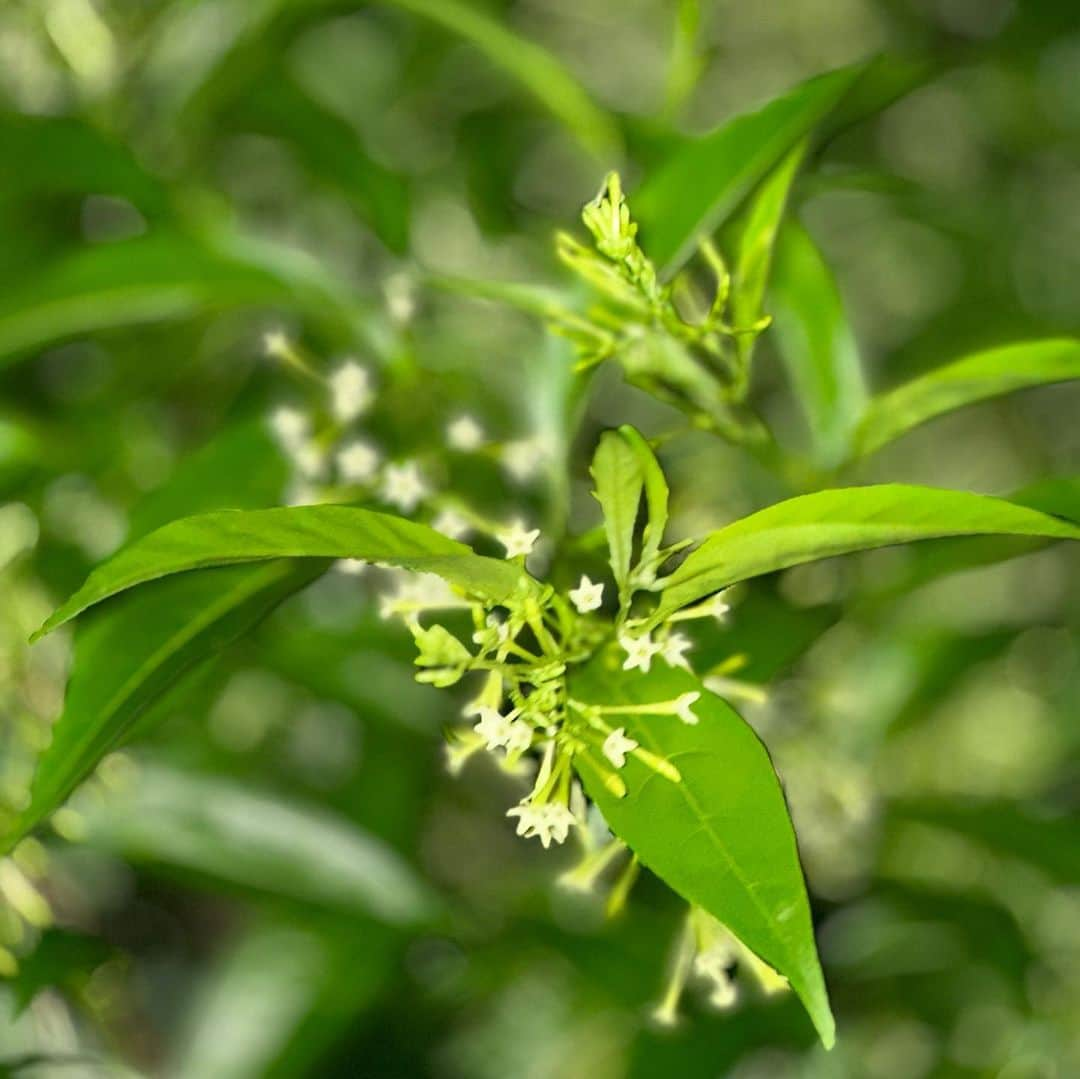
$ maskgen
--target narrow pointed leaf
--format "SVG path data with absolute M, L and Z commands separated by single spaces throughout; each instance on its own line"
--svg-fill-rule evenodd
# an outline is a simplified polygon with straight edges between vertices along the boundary
M 641 561 L 647 564 L 656 556 L 661 546 L 668 519 L 669 489 L 662 470 L 649 444 L 636 429 L 624 424 L 619 430 L 619 434 L 631 448 L 638 462 L 644 487 L 647 507 L 647 517 L 643 532 Z
M 632 563 L 634 530 L 643 488 L 644 481 L 637 455 L 631 446 L 618 432 L 608 431 L 602 435 L 591 465 L 590 472 L 595 485 L 595 496 L 600 503 L 613 574 L 621 594 L 625 593 Z
M 1073 339 L 1053 339 L 1020 343 L 976 353 L 945 365 L 873 399 L 857 429 L 856 448 L 860 454 L 869 454 L 933 418 L 971 404 L 1024 389 L 1080 378 L 1080 341 Z
M 429 527 L 394 516 L 349 506 L 320 505 L 204 514 L 174 522 L 131 544 L 90 574 L 83 587 L 49 618 L 36 636 L 49 632 L 92 605 L 136 585 L 188 570 L 279 559 L 323 559 L 354 558 L 437 574 L 466 590 L 497 600 L 508 597 L 528 576 L 512 563 L 475 555 L 468 546 L 449 539 Z
M 836 282 L 811 237 L 801 225 L 789 220 L 781 231 L 776 248 L 769 308 L 773 318 L 772 335 L 810 432 L 815 458 L 823 468 L 838 466 L 849 454 L 853 433 L 864 410 L 867 395 L 857 347 Z
M 857 551 L 926 539 L 989 534 L 1040 537 L 1050 539 L 1080 539 L 1080 527 L 1062 519 L 997 498 L 964 492 L 904 485 L 883 485 L 823 491 L 783 501 L 712 533 L 668 579 L 654 621 L 659 622 L 665 615 L 734 583 L 799 564 Z
M 618 715 L 618 722 L 641 747 L 673 764 L 682 776 L 678 783 L 656 773 L 631 752 L 620 774 L 628 787 L 624 798 L 615 798 L 607 789 L 593 753 L 574 758 L 585 787 L 614 833 L 626 842 L 644 864 L 690 902 L 699 905 L 725 924 L 744 944 L 790 980 L 827 1047 L 834 1041 L 834 1024 L 815 947 L 809 906 L 794 834 L 781 788 L 766 750 L 753 731 L 725 701 L 707 692 L 691 674 L 659 665 L 647 674 L 622 672 L 616 656 L 609 652 L 590 665 L 571 684 L 572 696 L 587 703 L 624 706 L 669 700 L 689 691 L 702 694 L 693 708 L 700 722 L 690 727 L 674 716 Z

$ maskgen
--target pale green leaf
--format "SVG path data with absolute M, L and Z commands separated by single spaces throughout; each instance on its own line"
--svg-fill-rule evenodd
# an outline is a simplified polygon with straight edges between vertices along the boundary
M 809 234 L 796 222 L 788 220 L 781 231 L 776 247 L 770 306 L 773 317 L 772 336 L 810 430 L 816 461 L 825 468 L 835 467 L 847 457 L 855 428 L 864 410 L 867 396 L 858 352 L 836 282 Z
M 688 691 L 702 694 L 693 707 L 700 722 L 692 727 L 674 716 L 619 715 L 618 722 L 641 747 L 674 765 L 682 778 L 677 782 L 658 774 L 631 753 L 621 773 L 628 791 L 617 799 L 604 784 L 597 754 L 577 754 L 575 762 L 586 788 L 615 834 L 625 841 L 643 863 L 686 899 L 704 908 L 730 929 L 746 946 L 790 980 L 827 1047 L 834 1041 L 834 1024 L 815 947 L 809 907 L 793 831 L 781 789 L 766 750 L 752 729 L 722 700 L 709 692 L 689 673 L 659 665 L 647 674 L 622 672 L 617 654 L 609 651 L 571 681 L 572 697 L 591 704 L 623 706 L 670 700 Z
M 641 562 L 647 566 L 656 558 L 661 546 L 668 519 L 669 489 L 662 470 L 648 443 L 634 427 L 627 425 L 619 427 L 619 434 L 627 443 L 635 454 L 644 486 L 647 508 L 647 514 L 642 540 Z
M 607 431 L 602 435 L 591 465 L 590 472 L 595 485 L 594 493 L 601 507 L 611 566 L 621 596 L 626 594 L 633 555 L 634 532 L 644 481 L 638 457 L 631 445 L 616 431 Z
M 1044 513 L 997 498 L 970 493 L 906 485 L 881 485 L 828 490 L 786 500 L 739 520 L 711 534 L 666 581 L 660 606 L 652 619 L 657 622 L 670 613 L 737 582 L 810 561 L 873 548 L 935 538 L 992 534 L 1080 540 L 1080 527 Z
M 869 454 L 918 426 L 940 415 L 980 401 L 1028 388 L 1080 378 L 1080 342 L 1069 338 L 1025 342 L 979 352 L 947 364 L 875 398 L 870 403 L 856 433 L 856 449 L 861 454 Z

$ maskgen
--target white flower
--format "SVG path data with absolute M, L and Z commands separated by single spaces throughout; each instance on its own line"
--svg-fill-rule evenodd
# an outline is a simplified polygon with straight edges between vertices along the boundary
M 373 478 L 378 467 L 380 456 L 378 450 L 366 442 L 359 440 L 353 440 L 341 448 L 336 455 L 337 470 L 342 480 L 347 483 L 365 483 Z
M 410 321 L 415 311 L 416 305 L 412 280 L 407 273 L 396 273 L 387 278 L 383 285 L 383 290 L 388 312 L 395 323 L 402 325 Z
M 699 721 L 698 716 L 693 712 L 692 707 L 700 697 L 700 692 L 692 691 L 680 695 L 673 703 L 674 712 L 681 721 L 689 725 L 696 725 Z
M 518 483 L 525 483 L 536 477 L 550 452 L 549 440 L 543 436 L 537 435 L 526 439 L 509 442 L 504 445 L 500 454 L 500 463 L 513 480 Z
M 571 826 L 575 823 L 575 819 L 567 806 L 557 803 L 547 803 L 536 806 L 523 802 L 509 810 L 506 815 L 518 818 L 516 832 L 519 836 L 539 838 L 546 850 L 553 841 L 561 844 L 566 840 Z
M 369 372 L 357 363 L 350 360 L 342 364 L 328 379 L 331 396 L 331 411 L 335 418 L 341 423 L 350 423 L 366 411 L 374 399 Z
M 288 456 L 298 471 L 305 477 L 309 479 L 319 478 L 324 474 L 326 466 L 326 455 L 322 448 L 312 439 L 299 445 L 288 447 Z
M 389 464 L 384 471 L 381 492 L 383 500 L 394 505 L 405 513 L 411 512 L 430 492 L 415 462 L 407 461 L 400 464 Z
M 284 450 L 292 450 L 308 441 L 310 433 L 310 421 L 308 416 L 299 409 L 289 406 L 279 406 L 271 413 L 269 421 L 272 434 Z
M 638 637 L 632 637 L 625 635 L 619 636 L 619 643 L 628 656 L 623 665 L 623 670 L 630 670 L 638 668 L 647 673 L 650 669 L 652 658 L 660 652 L 662 646 L 654 642 L 648 633 Z
M 693 968 L 695 974 L 712 983 L 709 999 L 710 1003 L 717 1008 L 724 1009 L 731 1007 L 737 999 L 736 987 L 729 972 L 730 968 L 739 957 L 739 952 L 732 939 L 726 932 L 720 931 L 708 945 L 694 957 Z
M 598 609 L 602 603 L 603 583 L 593 583 L 587 576 L 582 575 L 578 587 L 568 592 L 570 599 L 579 613 L 585 613 Z
M 484 740 L 486 748 L 490 751 L 506 746 L 512 735 L 512 724 L 510 720 L 495 709 L 487 706 L 479 706 L 475 713 L 480 716 L 473 728 Z
M 529 555 L 540 535 L 540 529 L 528 530 L 521 519 L 516 519 L 509 528 L 497 534 L 495 538 L 506 548 L 506 558 Z
M 473 417 L 466 415 L 462 415 L 449 424 L 446 431 L 447 442 L 450 448 L 463 452 L 473 452 L 482 446 L 485 440 L 484 431 Z
M 637 748 L 639 744 L 634 740 L 626 736 L 625 728 L 619 727 L 611 732 L 604 741 L 602 749 L 603 754 L 612 764 L 616 768 L 621 768 L 625 765 L 626 754 Z
M 337 570 L 344 574 L 352 576 L 358 576 L 364 573 L 367 567 L 367 563 L 363 560 L 352 558 L 344 558 L 336 561 L 334 565 Z
M 532 743 L 533 729 L 529 723 L 521 719 L 517 719 L 510 723 L 505 744 L 506 753 L 521 753 L 528 749 Z
M 291 350 L 291 344 L 287 335 L 282 329 L 276 328 L 265 333 L 262 340 L 263 349 L 266 355 L 272 358 L 281 358 L 287 355 Z
M 707 611 L 719 622 L 723 622 L 731 609 L 730 605 L 725 599 L 726 592 L 722 591 L 713 596 L 708 602 Z
M 669 635 L 662 647 L 661 654 L 662 658 L 672 667 L 680 667 L 687 670 L 691 669 L 688 662 L 683 654 L 692 647 L 692 641 L 683 634 L 677 632 Z
M 319 491 L 309 483 L 298 482 L 290 485 L 285 494 L 285 500 L 288 505 L 293 507 L 319 504 L 321 500 Z
M 466 518 L 452 508 L 448 508 L 441 511 L 432 522 L 432 528 L 451 539 L 460 540 L 470 531 L 470 525 Z

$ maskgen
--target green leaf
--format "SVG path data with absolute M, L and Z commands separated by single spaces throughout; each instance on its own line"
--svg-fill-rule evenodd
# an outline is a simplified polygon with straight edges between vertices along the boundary
M 134 780 L 103 798 L 76 803 L 80 826 L 89 844 L 118 851 L 126 860 L 194 873 L 203 878 L 318 906 L 367 915 L 394 925 L 414 924 L 431 917 L 436 905 L 433 895 L 412 870 L 388 845 L 349 822 L 324 810 L 290 801 L 277 793 L 262 793 L 219 779 L 136 760 Z
M 653 174 L 631 200 L 634 215 L 640 226 L 643 247 L 665 277 L 672 275 L 690 256 L 701 238 L 712 233 L 773 167 L 817 125 L 843 98 L 865 70 L 865 65 L 856 65 L 829 72 L 804 83 L 755 112 L 742 115 L 680 149 L 663 167 Z
M 790 190 L 807 149 L 807 140 L 803 139 L 794 146 L 768 174 L 731 224 L 722 242 L 723 249 L 730 254 L 732 285 L 730 306 L 732 325 L 743 330 L 759 322 L 772 261 L 774 246 L 787 203 Z M 742 365 L 749 364 L 756 338 L 756 334 L 743 334 L 735 339 Z
M 1020 343 L 979 352 L 945 365 L 873 399 L 865 413 L 856 434 L 856 449 L 861 454 L 869 454 L 918 426 L 940 415 L 974 403 L 1023 389 L 1080 378 L 1080 343 L 1074 339 L 1052 339 Z
M 610 564 L 622 598 L 628 594 L 629 575 L 632 562 L 634 532 L 644 481 L 638 457 L 631 445 L 616 431 L 607 431 L 602 435 L 590 468 L 595 487 L 594 495 L 600 503 L 608 546 Z
M 824 468 L 836 467 L 849 455 L 853 432 L 865 408 L 866 390 L 856 344 L 834 278 L 808 233 L 798 223 L 789 220 L 781 231 L 776 248 L 770 307 L 774 319 L 772 336 L 808 424 L 817 461 Z
M 641 563 L 648 566 L 657 558 L 667 525 L 668 515 L 669 489 L 662 470 L 650 446 L 636 429 L 628 425 L 619 427 L 619 434 L 631 448 L 637 460 L 644 486 L 648 513 L 643 533 Z
M 659 665 L 648 674 L 624 674 L 614 653 L 608 651 L 570 682 L 573 697 L 586 703 L 623 706 L 670 700 L 688 691 L 702 694 L 693 707 L 700 723 L 690 727 L 673 716 L 619 715 L 628 735 L 648 751 L 673 763 L 681 775 L 679 783 L 659 775 L 631 754 L 620 773 L 628 786 L 625 798 L 611 795 L 592 757 L 580 754 L 575 759 L 583 783 L 614 832 L 629 845 L 642 862 L 685 898 L 713 914 L 749 948 L 786 977 L 803 1002 L 826 1046 L 834 1042 L 834 1025 L 815 948 L 810 912 L 794 835 L 781 789 L 767 752 L 753 730 L 721 698 L 709 694 L 691 674 Z
M 476 5 L 458 0 L 380 0 L 382 2 L 427 19 L 471 43 L 493 63 L 518 82 L 571 131 L 586 148 L 596 155 L 609 160 L 618 153 L 621 139 L 611 117 L 594 103 L 586 90 L 555 56 L 542 47 L 510 30 L 504 23 L 489 15 Z
M 905 485 L 881 485 L 827 490 L 786 500 L 739 520 L 711 534 L 666 581 L 660 605 L 652 620 L 656 624 L 670 613 L 737 582 L 810 561 L 883 546 L 944 537 L 992 534 L 1080 540 L 1080 527 L 1044 513 L 997 498 L 964 492 Z
M 91 573 L 83 587 L 47 620 L 34 639 L 58 627 L 92 605 L 129 588 L 176 573 L 231 564 L 286 559 L 322 559 L 355 558 L 436 574 L 468 591 L 499 602 L 512 594 L 521 583 L 531 580 L 521 568 L 512 563 L 475 555 L 471 549 L 424 525 L 386 514 L 350 506 L 323 505 L 211 513 L 178 520 L 129 545 Z

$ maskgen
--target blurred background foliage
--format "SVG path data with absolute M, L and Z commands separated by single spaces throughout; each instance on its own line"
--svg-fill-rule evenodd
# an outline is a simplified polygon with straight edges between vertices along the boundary
M 479 504 L 524 506 L 554 529 L 568 504 L 573 529 L 594 524 L 583 465 L 601 427 L 627 421 L 658 434 L 674 414 L 601 369 L 586 404 L 564 348 L 527 317 L 444 288 L 451 278 L 567 285 L 553 255 L 552 230 L 572 225 L 608 167 L 621 167 L 630 192 L 677 144 L 821 71 L 887 50 L 921 65 L 912 92 L 835 130 L 796 187 L 796 213 L 833 266 L 870 385 L 879 389 L 984 345 L 1080 330 L 1080 9 L 1065 0 L 794 0 L 787 4 L 645 0 L 386 0 L 5 0 L 0 26 L 0 790 L 17 807 L 63 698 L 71 638 L 24 644 L 53 603 L 126 538 L 200 508 L 270 505 L 285 497 L 286 469 L 262 428 L 267 408 L 305 392 L 261 356 L 263 334 L 284 327 L 319 365 L 354 355 L 380 373 L 375 432 L 388 451 L 439 454 L 445 421 L 468 410 L 499 440 L 541 434 L 556 448 L 547 484 L 517 491 L 495 467 L 443 466 Z M 673 896 L 646 876 L 624 918 L 605 925 L 595 905 L 552 887 L 552 861 L 513 838 L 502 814 L 513 784 L 479 767 L 448 779 L 439 749 L 447 701 L 411 681 L 411 642 L 379 621 L 366 586 L 334 573 L 284 604 L 253 632 L 189 675 L 139 720 L 132 749 L 111 756 L 47 829 L 0 864 L 0 1075 L 594 1077 L 1066 1077 L 1080 1074 L 1080 947 L 1078 578 L 1069 552 L 1054 549 L 939 579 L 920 552 L 890 552 L 798 569 L 747 589 L 729 629 L 698 646 L 716 659 L 745 652 L 743 678 L 768 690 L 741 708 L 770 745 L 793 808 L 840 1030 L 837 1050 L 825 1054 L 795 1002 L 750 1000 L 722 1016 L 695 1005 L 681 1029 L 660 1034 L 646 1024 L 680 912 Z M 914 432 L 854 476 L 1006 493 L 1080 466 L 1080 396 L 1075 385 L 1042 389 L 953 415 Z M 679 531 L 695 533 L 789 493 L 734 450 L 698 434 L 665 446 Z M 804 435 L 766 333 L 754 392 L 783 440 L 797 448 Z M 67 707 L 103 708 L 102 686 L 75 680 Z M 134 641 L 86 638 L 101 664 Z

